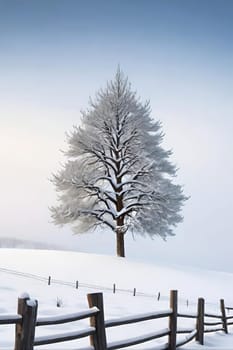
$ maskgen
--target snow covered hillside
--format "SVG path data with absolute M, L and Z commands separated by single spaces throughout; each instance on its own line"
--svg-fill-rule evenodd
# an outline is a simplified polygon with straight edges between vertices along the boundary
M 201 270 L 184 267 L 149 265 L 135 262 L 120 258 L 72 252 L 58 251 L 11 249 L 1 248 L 0 253 L 0 313 L 15 313 L 17 308 L 17 297 L 24 292 L 30 293 L 31 298 L 37 299 L 39 304 L 38 312 L 39 316 L 58 315 L 79 311 L 88 308 L 86 294 L 91 292 L 104 291 L 104 302 L 106 319 L 158 310 L 163 310 L 169 308 L 169 291 L 176 288 L 179 293 L 179 311 L 191 312 L 196 311 L 197 297 L 204 297 L 206 301 L 206 308 L 210 310 L 219 311 L 219 299 L 224 297 L 226 306 L 233 306 L 233 274 Z M 167 319 L 148 321 L 141 324 L 131 325 L 109 329 L 107 336 L 112 341 L 154 331 L 156 326 L 159 330 L 167 326 Z M 233 335 L 223 335 L 221 332 L 217 334 L 205 335 L 206 345 L 216 349 L 233 348 L 229 344 L 233 343 Z M 14 326 L 0 326 L 1 335 L 0 348 L 12 349 L 14 337 Z M 87 347 L 88 341 L 84 339 L 54 345 L 38 347 L 38 349 L 72 349 L 79 344 Z M 39 335 L 75 329 L 76 323 L 59 326 L 41 327 Z M 201 347 L 194 342 L 184 347 L 190 349 Z M 87 326 L 87 321 L 78 321 L 78 328 Z M 194 321 L 182 321 L 181 326 L 192 325 Z M 133 349 L 146 349 L 147 345 L 133 346 Z M 160 339 L 147 344 L 160 344 Z M 116 293 L 113 295 L 113 284 L 116 284 Z M 51 276 L 51 285 L 48 285 L 48 276 Z M 136 287 L 136 296 L 132 295 Z M 78 281 L 78 289 L 76 289 L 76 281 Z

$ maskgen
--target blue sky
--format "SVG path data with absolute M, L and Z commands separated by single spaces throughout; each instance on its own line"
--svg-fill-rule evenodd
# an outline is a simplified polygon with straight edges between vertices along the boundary
M 192 264 L 222 269 L 233 264 L 231 256 L 232 237 L 231 210 L 233 203 L 232 115 L 233 57 L 233 2 L 229 0 L 193 1 L 139 0 L 111 1 L 42 1 L 0 0 L 0 158 L 1 162 L 0 201 L 1 220 L 0 225 L 0 235 L 49 241 L 83 250 L 114 254 L 114 236 L 110 233 L 73 237 L 69 228 L 58 229 L 50 223 L 48 207 L 55 202 L 54 189 L 48 179 L 59 167 L 63 159 L 58 149 L 65 149 L 65 133 L 80 121 L 80 109 L 88 108 L 88 99 L 114 75 L 119 63 L 143 101 L 149 98 L 152 108 L 152 115 L 162 121 L 165 134 L 164 147 L 173 149 L 173 160 L 179 168 L 177 181 L 184 185 L 185 193 L 191 196 L 184 209 L 184 222 L 175 231 L 177 235 L 166 243 L 162 241 L 138 238 L 135 242 L 129 236 L 126 248 L 130 257 L 154 261 L 160 260 Z M 215 257 L 221 253 L 221 259 Z

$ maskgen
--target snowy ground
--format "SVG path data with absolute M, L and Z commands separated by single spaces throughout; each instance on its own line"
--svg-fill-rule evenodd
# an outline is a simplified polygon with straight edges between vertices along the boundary
M 141 264 L 119 258 L 71 252 L 12 249 L 0 249 L 0 313 L 16 313 L 18 296 L 24 292 L 30 293 L 31 298 L 37 299 L 39 304 L 38 312 L 40 316 L 66 314 L 86 309 L 88 308 L 86 294 L 103 290 L 106 319 L 123 316 L 143 313 L 156 310 L 163 310 L 169 308 L 169 291 L 176 288 L 179 292 L 179 311 L 190 312 L 196 312 L 196 302 L 198 297 L 204 297 L 206 301 L 206 307 L 207 311 L 219 312 L 219 299 L 224 297 L 226 306 L 233 306 L 233 274 L 199 270 L 185 267 L 173 267 Z M 166 328 L 168 324 L 167 319 L 162 319 L 109 329 L 107 333 L 108 342 L 152 332 L 156 329 Z M 185 346 L 186 349 L 233 349 L 233 326 L 228 335 L 221 333 L 205 335 L 205 343 L 204 347 L 193 342 Z M 36 335 L 49 334 L 84 328 L 88 325 L 88 320 L 63 325 L 38 328 Z M 12 349 L 14 340 L 14 326 L 0 326 L 0 349 Z M 70 342 L 37 347 L 37 349 L 77 349 L 88 345 L 88 339 L 83 339 Z M 167 339 L 163 338 L 130 348 L 132 349 L 152 349 L 155 344 L 165 343 Z M 188 320 L 181 319 L 179 326 L 194 326 L 194 320 Z M 115 295 L 112 290 L 114 282 L 117 286 Z M 48 285 L 47 280 L 50 275 L 52 283 Z M 75 289 L 76 281 L 79 281 L 79 288 Z M 160 301 L 156 300 L 159 292 L 161 296 Z M 136 288 L 136 296 L 132 296 L 134 288 Z M 57 307 L 57 301 L 61 302 L 61 307 Z M 61 284 L 68 281 L 68 285 Z M 60 284 L 53 281 L 59 280 Z M 22 273 L 17 275 L 16 271 Z

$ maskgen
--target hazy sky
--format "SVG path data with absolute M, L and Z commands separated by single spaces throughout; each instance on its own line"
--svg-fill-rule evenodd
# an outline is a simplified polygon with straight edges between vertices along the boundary
M 49 207 L 55 203 L 54 189 L 48 178 L 58 169 L 63 158 L 59 150 L 65 148 L 65 132 L 70 130 L 74 124 L 79 124 L 80 110 L 88 107 L 88 99 L 114 75 L 119 64 L 143 100 L 150 99 L 153 117 L 161 120 L 165 134 L 164 147 L 173 150 L 173 160 L 179 169 L 177 181 L 184 185 L 184 192 L 191 197 L 183 210 L 184 222 L 175 229 L 176 236 L 165 243 L 160 238 L 153 240 L 138 237 L 134 242 L 130 235 L 127 240 L 126 251 L 129 257 L 155 262 L 170 261 L 233 271 L 233 237 L 232 220 L 233 198 L 233 159 L 232 155 L 233 107 L 233 22 L 233 0 L 213 0 L 142 0 L 82 1 L 42 0 L 26 1 L 0 0 L 0 173 L 0 236 L 5 237 L 29 238 L 39 241 L 53 242 L 83 251 L 115 254 L 115 236 L 111 232 L 73 237 L 69 227 L 59 228 L 50 223 Z

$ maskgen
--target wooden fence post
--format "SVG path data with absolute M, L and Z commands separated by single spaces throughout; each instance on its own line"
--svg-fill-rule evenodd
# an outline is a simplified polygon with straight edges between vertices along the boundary
M 221 298 L 220 302 L 220 306 L 222 317 L 222 319 L 223 329 L 226 334 L 228 333 L 228 328 L 226 316 L 225 305 L 223 298 L 222 300 Z
M 116 284 L 114 282 L 113 287 L 113 292 L 115 295 L 116 291 Z
M 51 285 L 51 276 L 49 276 L 48 279 L 48 285 Z
M 134 288 L 133 292 L 133 296 L 136 296 L 136 288 Z
M 204 324 L 205 304 L 204 298 L 199 298 L 198 301 L 197 317 L 196 330 L 197 328 L 196 341 L 198 341 L 202 346 L 204 343 Z
M 177 300 L 178 294 L 176 290 L 172 290 L 171 292 L 170 290 L 170 308 L 172 309 L 172 313 L 169 318 L 169 328 L 170 330 L 168 342 L 168 350 L 175 350 L 176 348 L 176 342 L 177 324 Z
M 22 316 L 22 322 L 16 324 L 15 331 L 15 350 L 21 350 L 22 348 L 21 344 L 22 340 L 23 326 L 23 319 L 26 309 L 26 301 L 29 300 L 29 295 L 25 293 L 20 297 L 18 299 L 18 306 L 17 313 Z
M 90 318 L 90 324 L 91 326 L 96 328 L 96 331 L 94 335 L 90 337 L 90 344 L 95 347 L 93 348 L 96 350 L 107 350 L 107 345 L 105 327 L 104 315 L 103 294 L 101 293 L 92 293 L 87 295 L 88 302 L 90 308 L 96 306 L 99 310 L 99 311 L 97 315 Z
M 25 294 L 25 295 L 18 299 L 18 314 L 22 315 L 22 321 L 20 324 L 16 324 L 15 348 L 15 350 L 33 350 L 33 345 L 34 341 L 35 331 L 37 312 L 37 301 L 33 300 L 30 300 L 28 295 Z

